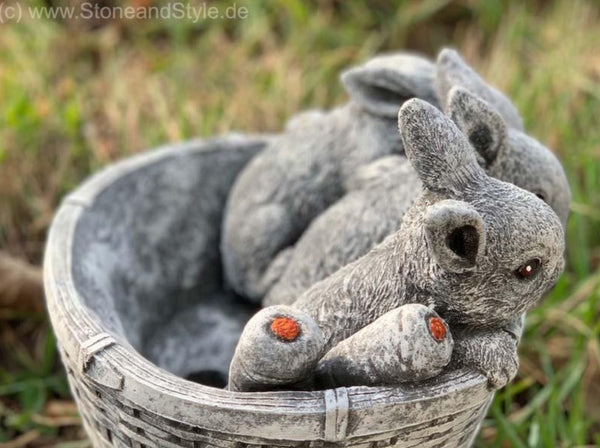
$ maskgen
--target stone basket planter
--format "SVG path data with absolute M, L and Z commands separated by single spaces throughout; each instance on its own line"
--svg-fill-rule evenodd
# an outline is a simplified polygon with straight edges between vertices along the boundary
M 194 307 L 202 309 L 204 297 L 220 294 L 219 230 L 227 192 L 240 169 L 264 144 L 266 138 L 230 137 L 177 145 L 134 157 L 106 169 L 65 198 L 50 230 L 44 269 L 48 307 L 69 381 L 86 429 L 95 446 L 160 447 L 388 447 L 470 446 L 492 397 L 482 376 L 470 371 L 453 371 L 418 387 L 382 388 L 355 387 L 313 392 L 235 393 L 182 379 L 195 368 L 190 350 L 203 344 L 201 336 L 169 348 L 175 355 L 159 362 L 150 355 L 149 342 L 169 317 Z

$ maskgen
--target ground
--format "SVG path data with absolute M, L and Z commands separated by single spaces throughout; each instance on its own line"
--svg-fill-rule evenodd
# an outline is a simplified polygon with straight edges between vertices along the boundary
M 592 1 L 398 1 L 259 1 L 234 3 L 248 8 L 247 18 L 186 20 L 71 20 L 22 18 L 21 23 L 7 22 L 0 27 L 0 248 L 0 293 L 19 298 L 19 303 L 0 304 L 0 447 L 87 446 L 66 384 L 46 318 L 39 311 L 39 270 L 46 231 L 60 199 L 92 172 L 120 158 L 163 143 L 230 131 L 277 131 L 291 114 L 310 107 L 328 108 L 346 99 L 338 78 L 339 71 L 379 52 L 410 48 L 433 56 L 441 46 L 455 46 L 488 80 L 508 93 L 522 112 L 528 132 L 552 148 L 564 164 L 573 192 L 572 212 L 568 228 L 567 270 L 548 299 L 529 316 L 522 348 L 519 377 L 497 395 L 476 444 L 482 447 L 545 447 L 600 446 L 600 127 L 597 120 L 600 109 L 600 4 Z M 125 6 L 165 5 L 151 0 L 130 0 Z M 223 12 L 231 3 L 208 2 Z M 49 0 L 22 4 L 38 6 L 56 3 Z

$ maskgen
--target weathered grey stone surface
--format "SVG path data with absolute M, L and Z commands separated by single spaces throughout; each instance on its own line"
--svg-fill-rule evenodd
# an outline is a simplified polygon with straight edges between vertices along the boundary
M 283 144 L 262 155 L 266 162 L 243 173 L 238 195 L 229 203 L 223 248 L 226 270 L 233 277 L 254 276 L 249 284 L 260 285 L 250 292 L 241 286 L 236 287 L 239 292 L 257 299 L 264 294 L 263 304 L 290 303 L 308 287 L 364 253 L 397 227 L 402 215 L 393 215 L 396 210 L 404 211 L 419 189 L 402 199 L 401 192 L 410 190 L 415 176 L 397 179 L 399 193 L 388 196 L 390 208 L 380 207 L 386 200 L 371 193 L 365 199 L 375 202 L 371 209 L 368 204 L 348 206 L 361 200 L 352 181 L 356 172 L 339 177 L 335 160 L 348 158 L 364 125 L 348 116 L 340 116 L 341 124 L 331 127 L 331 112 L 309 111 L 294 117 L 287 126 L 287 135 L 298 142 Z M 375 58 L 362 67 L 349 70 L 342 77 L 354 102 L 375 116 L 387 117 L 412 95 L 438 105 L 438 101 L 466 135 L 478 152 L 478 160 L 491 176 L 512 183 L 538 195 L 552 207 L 565 225 L 569 215 L 570 191 L 567 179 L 560 163 L 550 151 L 534 139 L 520 132 L 522 121 L 515 108 L 505 95 L 488 84 L 453 50 L 441 50 L 436 66 L 427 60 L 408 55 L 393 55 Z M 350 130 L 344 135 L 339 135 L 336 142 L 327 138 L 328 133 L 345 126 Z M 254 213 L 259 214 L 267 227 L 256 226 Z M 356 230 L 338 226 L 356 220 Z M 355 169 L 369 160 L 367 156 L 350 167 Z M 317 183 L 323 192 L 320 203 L 316 198 Z M 312 168 L 315 178 L 310 181 L 303 180 Z M 321 242 L 316 252 L 312 243 L 306 245 L 305 240 Z M 402 144 L 397 146 L 392 152 L 405 153 Z M 357 135 L 353 130 L 354 125 L 361 129 Z M 385 157 L 386 149 L 376 156 Z M 391 132 L 387 125 L 381 132 Z M 361 144 L 376 144 L 365 140 Z M 232 283 L 240 285 L 241 280 Z
M 44 267 L 44 279 L 49 312 L 70 383 L 85 428 L 95 447 L 136 446 L 163 448 L 198 446 L 228 448 L 278 446 L 310 448 L 323 447 L 466 447 L 471 445 L 492 396 L 483 376 L 467 369 L 451 370 L 421 384 L 395 387 L 355 387 L 313 391 L 238 393 L 189 382 L 148 361 L 141 353 L 148 337 L 162 330 L 160 323 L 184 317 L 186 308 L 196 313 L 210 299 L 214 286 L 222 281 L 217 271 L 204 268 L 203 256 L 219 253 L 217 241 L 211 237 L 192 249 L 178 252 L 182 232 L 204 222 L 202 212 L 220 215 L 225 202 L 211 201 L 211 193 L 223 198 L 240 167 L 265 143 L 248 137 L 188 143 L 133 157 L 102 171 L 64 200 L 50 229 Z M 157 196 L 173 194 L 173 205 L 167 210 L 178 226 L 166 225 L 168 216 L 150 215 L 144 210 Z M 145 242 L 144 256 L 161 261 L 147 264 L 136 260 L 138 252 L 127 257 L 131 264 L 120 263 L 120 259 L 134 241 Z M 183 280 L 192 263 L 199 271 L 191 284 Z M 123 271 L 145 281 L 122 282 Z M 214 230 L 200 226 L 195 229 L 213 234 Z M 132 311 L 139 307 L 146 307 L 142 315 Z M 182 353 L 189 353 L 187 347 L 179 347 Z M 193 344 L 202 345 L 203 340 L 194 340 Z M 120 225 L 122 218 L 129 225 Z
M 554 154 L 532 137 L 507 126 L 502 118 L 491 105 L 476 96 L 468 90 L 458 87 L 453 87 L 448 94 L 447 113 L 469 139 L 472 145 L 477 151 L 479 163 L 490 176 L 511 183 L 535 194 L 551 206 L 557 214 L 565 228 L 570 212 L 571 192 L 564 169 Z
M 255 308 L 244 304 L 240 298 L 234 295 L 218 292 L 213 295 L 203 296 L 198 304 L 186 308 L 159 324 L 154 332 L 143 345 L 143 353 L 158 366 L 184 378 L 190 378 L 207 385 L 223 387 L 227 384 L 230 364 L 240 336 L 248 320 L 256 312 Z
M 101 317 L 109 330 L 126 335 L 128 343 L 145 353 L 148 347 L 144 346 L 177 314 L 191 310 L 204 299 L 210 305 L 223 288 L 219 249 L 220 225 L 227 193 L 237 174 L 252 156 L 258 153 L 268 142 L 268 136 L 255 137 L 234 135 L 189 145 L 190 151 L 198 146 L 208 148 L 195 157 L 178 154 L 167 166 L 158 162 L 146 165 L 135 175 L 123 176 L 116 181 L 118 188 L 112 188 L 87 196 L 85 187 L 68 197 L 67 201 L 85 204 L 94 201 L 95 207 L 88 209 L 79 221 L 79 229 L 73 241 L 74 257 L 79 261 L 74 266 L 73 274 L 89 307 Z M 179 351 L 180 361 L 171 360 L 178 373 L 183 373 L 182 363 L 194 362 Z M 125 173 L 127 164 L 114 171 Z M 130 203 L 136 197 L 135 207 Z M 166 307 L 165 296 L 170 298 Z M 95 185 L 93 179 L 87 185 Z
M 423 68 L 431 63 L 416 57 L 401 56 L 401 64 L 397 64 L 398 56 L 376 58 L 365 66 L 345 73 L 342 78 L 352 100 L 347 104 L 327 113 L 314 112 L 297 121 L 248 164 L 237 179 L 229 197 L 223 231 L 222 251 L 227 278 L 237 292 L 259 302 L 265 293 L 264 274 L 277 254 L 295 242 L 312 220 L 343 195 L 347 184 L 357 168 L 383 156 L 401 152 L 401 143 L 397 130 L 396 112 L 402 100 L 420 94 L 432 99 L 431 73 Z
M 487 176 L 479 164 L 470 143 L 453 122 L 432 106 L 420 100 L 410 100 L 400 109 L 399 124 L 407 155 L 425 189 L 405 214 L 400 229 L 358 260 L 345 266 L 306 291 L 292 305 L 313 318 L 324 333 L 327 351 L 387 312 L 406 303 L 419 303 L 432 307 L 448 322 L 454 333 L 457 349 L 455 362 L 472 366 L 485 373 L 492 387 L 502 387 L 515 373 L 518 362 L 515 336 L 501 328 L 519 323 L 523 313 L 537 305 L 548 289 L 552 287 L 563 269 L 564 233 L 560 220 L 550 207 L 530 192 Z M 470 335 L 478 344 L 467 343 L 460 335 Z
M 323 389 L 344 386 L 380 386 L 423 381 L 438 375 L 451 360 L 453 343 L 452 335 L 445 322 L 431 308 L 418 304 L 406 304 L 388 312 L 326 352 L 326 342 L 319 327 L 311 317 L 302 311 L 289 306 L 278 305 L 265 308 L 256 314 L 245 327 L 231 364 L 229 375 L 229 389 L 239 391 L 273 390 L 278 387 L 289 389 Z
M 390 311 L 332 348 L 318 363 L 315 374 L 315 383 L 322 387 L 333 387 L 359 385 L 396 385 L 408 382 L 420 382 L 438 375 L 449 364 L 452 355 L 453 341 L 450 330 L 434 311 L 420 304 L 406 304 Z
M 495 107 L 508 125 L 517 130 L 524 131 L 523 121 L 517 109 L 512 103 L 502 92 L 486 83 L 472 68 L 468 66 L 457 52 L 451 49 L 443 49 L 439 54 L 437 60 L 437 68 L 435 82 L 439 101 L 442 107 L 447 103 L 447 99 L 450 91 L 453 87 L 457 86 L 465 88 Z
M 443 49 L 437 57 L 435 82 L 439 103 L 443 109 L 466 135 L 478 153 L 478 159 L 488 174 L 501 180 L 512 183 L 537 195 L 549 204 L 560 217 L 565 228 L 568 219 L 571 197 L 570 189 L 566 175 L 560 163 L 551 151 L 536 140 L 523 132 L 523 122 L 516 108 L 506 96 L 483 80 L 454 50 Z
M 439 104 L 465 134 L 478 153 L 478 160 L 490 176 L 516 185 L 536 194 L 550 205 L 558 215 L 565 227 L 569 214 L 571 196 L 569 184 L 562 166 L 552 152 L 532 137 L 524 134 L 522 120 L 516 108 L 506 96 L 483 80 L 472 68 L 468 66 L 456 51 L 445 49 L 440 52 L 437 59 L 435 81 Z
M 324 354 L 325 341 L 319 328 L 311 317 L 290 306 L 280 305 L 262 309 L 252 317 L 244 329 L 230 367 L 228 389 L 239 391 L 249 391 L 272 390 L 282 385 L 286 390 L 301 388 L 308 389 L 312 388 L 312 375 L 319 360 Z M 293 325 L 292 332 L 284 340 L 272 327 L 274 320 L 283 318 L 288 321 L 288 325 Z
M 264 306 L 279 304 L 291 304 L 305 291 L 311 286 L 330 275 L 345 265 L 361 257 L 387 236 L 398 230 L 405 212 L 422 190 L 422 184 L 415 171 L 404 156 L 394 155 L 382 158 L 358 170 L 352 184 L 351 190 L 341 199 L 320 215 L 312 222 L 294 246 L 275 259 L 266 275 L 272 285 L 263 301 Z
M 278 257 L 267 272 L 270 286 L 263 301 L 263 305 L 290 304 L 309 287 L 330 275 L 343 266 L 357 259 L 390 234 L 399 228 L 405 211 L 422 190 L 421 181 L 408 161 L 400 156 L 388 156 L 359 169 L 352 190 L 313 221 L 294 246 Z M 449 94 L 448 114 L 468 138 L 476 153 L 479 164 L 484 167 L 490 176 L 506 181 L 532 192 L 549 204 L 559 216 L 564 227 L 568 218 L 570 202 L 570 191 L 566 177 L 560 164 L 553 154 L 533 139 L 517 131 L 508 129 L 501 116 L 488 104 L 463 88 L 454 87 Z
M 374 57 L 363 66 L 352 68 L 343 73 L 341 79 L 353 101 L 367 111 L 375 115 L 396 119 L 399 106 L 409 99 L 418 97 L 435 105 L 439 104 L 433 84 L 435 65 L 427 59 L 410 53 L 394 53 Z

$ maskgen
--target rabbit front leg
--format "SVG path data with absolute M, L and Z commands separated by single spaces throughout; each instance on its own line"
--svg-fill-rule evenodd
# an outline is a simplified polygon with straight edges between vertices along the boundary
M 318 387 L 327 388 L 367 385 L 380 386 L 422 381 L 437 375 L 451 360 L 453 340 L 448 326 L 432 309 L 420 304 L 406 304 L 390 311 L 332 348 L 318 363 L 315 374 L 315 382 Z
M 305 313 L 292 307 L 280 305 L 265 308 L 254 315 L 245 326 L 235 351 L 229 370 L 229 390 L 240 391 L 261 391 L 283 389 L 311 389 L 315 367 L 325 352 L 325 341 L 321 331 L 312 318 Z
M 452 364 L 457 365 L 471 367 L 485 375 L 488 380 L 489 388 L 500 389 L 513 380 L 518 371 L 519 363 L 517 347 L 518 343 L 518 336 L 521 317 L 519 317 L 519 322 L 515 321 L 505 328 L 491 329 L 474 329 L 466 327 L 453 327 L 454 345 Z

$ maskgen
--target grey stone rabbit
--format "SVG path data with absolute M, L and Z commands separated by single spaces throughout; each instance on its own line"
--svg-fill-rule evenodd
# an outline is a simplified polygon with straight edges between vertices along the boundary
M 405 157 L 395 155 L 386 157 L 371 163 L 357 172 L 355 188 L 315 219 L 294 246 L 280 255 L 267 273 L 267 277 L 273 277 L 272 284 L 263 301 L 263 305 L 290 304 L 310 286 L 363 255 L 385 237 L 399 228 L 404 213 L 422 189 L 419 177 Z M 508 129 L 502 118 L 493 107 L 463 88 L 455 87 L 447 95 L 447 113 L 469 139 L 475 149 L 479 163 L 490 176 L 512 183 L 536 194 L 551 204 L 565 225 L 567 220 L 570 195 L 567 181 L 561 166 L 552 153 L 532 139 L 517 131 Z
M 263 276 L 277 254 L 295 242 L 312 220 L 345 193 L 347 183 L 357 168 L 385 155 L 401 152 L 401 141 L 396 130 L 396 116 L 399 105 L 408 98 L 417 96 L 435 102 L 432 63 L 416 56 L 402 55 L 392 55 L 375 58 L 365 65 L 345 72 L 341 79 L 351 98 L 349 103 L 327 113 L 312 112 L 298 117 L 289 125 L 286 133 L 282 134 L 250 162 L 239 176 L 229 196 L 223 228 L 222 250 L 225 273 L 229 284 L 239 293 L 257 302 L 263 297 L 266 287 Z
M 435 81 L 436 89 L 442 108 L 446 105 L 449 92 L 453 87 L 457 86 L 466 88 L 490 104 L 494 105 L 508 126 L 519 131 L 524 131 L 523 121 L 518 111 L 509 99 L 501 92 L 484 81 L 461 57 L 455 50 L 449 49 L 442 49 L 438 55 L 436 63 L 436 74 Z
M 399 217 L 389 222 L 378 222 L 376 217 L 369 218 L 367 207 L 361 216 L 346 213 L 347 217 L 360 220 L 355 225 L 369 224 L 376 227 L 366 227 L 356 230 L 366 238 L 372 235 L 369 244 L 349 243 L 340 234 L 334 239 L 339 245 L 329 243 L 322 247 L 336 247 L 324 266 L 303 264 L 317 276 L 296 277 L 286 271 L 292 258 L 301 258 L 301 249 L 292 246 L 316 216 L 347 192 L 356 197 L 352 170 L 372 160 L 392 152 L 404 153 L 402 145 L 377 133 L 380 142 L 360 140 L 369 147 L 356 159 L 355 139 L 369 134 L 369 128 L 357 133 L 355 128 L 364 127 L 358 119 L 354 128 L 347 122 L 353 117 L 338 110 L 328 113 L 312 111 L 296 116 L 288 125 L 287 132 L 242 173 L 230 198 L 226 214 L 222 247 L 226 276 L 237 292 L 257 299 L 269 292 L 264 304 L 290 303 L 296 293 L 361 255 L 386 235 L 385 231 L 393 231 Z M 368 116 L 381 118 L 381 123 L 387 123 L 390 115 L 410 95 L 418 96 L 438 105 L 433 92 L 435 84 L 440 103 L 467 135 L 478 152 L 478 160 L 490 175 L 512 183 L 533 192 L 551 205 L 566 226 L 570 202 L 570 190 L 562 167 L 553 154 L 535 140 L 521 133 L 522 120 L 511 102 L 500 92 L 487 84 L 454 51 L 445 49 L 439 54 L 436 67 L 424 59 L 413 56 L 401 55 L 377 58 L 361 67 L 346 72 L 342 78 L 353 99 L 353 103 L 340 110 L 358 109 Z M 490 102 L 489 106 L 481 105 L 468 97 L 463 106 L 450 107 L 449 93 L 456 86 L 464 87 Z M 404 199 L 398 199 L 390 208 L 403 210 L 414 198 L 414 194 Z M 296 290 L 284 292 L 288 299 L 282 298 L 281 287 L 296 283 Z M 384 202 L 371 193 L 368 200 Z M 403 174 L 400 182 L 411 183 Z M 388 125 L 378 129 L 391 132 Z M 403 164 L 399 160 L 388 164 Z M 340 134 L 332 135 L 337 127 Z M 325 138 L 315 143 L 314 138 Z M 288 280 L 279 280 L 284 274 Z M 320 239 L 327 242 L 324 234 Z M 498 119 L 499 112 L 504 121 Z
M 315 342 L 322 345 L 321 351 L 312 346 L 310 352 L 299 350 L 293 352 L 295 366 L 306 365 L 306 371 L 296 370 L 292 378 L 286 373 L 290 352 L 284 349 L 286 342 L 272 338 L 267 349 L 261 344 L 261 351 L 269 353 L 269 362 L 279 368 L 267 378 L 258 376 L 265 361 L 249 353 L 234 357 L 230 371 L 231 376 L 242 366 L 247 378 L 257 377 L 263 388 L 283 377 L 288 384 L 312 377 L 317 358 L 391 310 L 409 303 L 418 303 L 434 309 L 449 324 L 454 340 L 453 362 L 474 368 L 485 374 L 492 387 L 501 387 L 515 375 L 518 367 L 517 338 L 503 327 L 513 326 L 523 313 L 535 307 L 556 281 L 564 267 L 564 232 L 560 220 L 550 207 L 533 194 L 513 185 L 488 177 L 478 163 L 474 151 L 464 134 L 443 113 L 424 101 L 413 99 L 403 104 L 399 114 L 399 126 L 407 156 L 424 187 L 423 191 L 406 212 L 400 228 L 358 260 L 346 265 L 302 294 L 292 305 L 293 309 L 315 323 L 321 333 Z
M 342 198 L 317 217 L 313 221 L 295 244 L 281 253 L 267 271 L 265 277 L 273 285 L 268 291 L 263 300 L 263 307 L 278 304 L 291 304 L 309 287 L 332 274 L 340 268 L 364 255 L 373 247 L 399 228 L 404 213 L 422 190 L 422 184 L 417 174 L 405 156 L 392 155 L 380 159 L 358 170 L 351 186 L 351 190 Z
M 456 51 L 445 49 L 440 52 L 437 59 L 435 81 L 437 94 L 442 108 L 468 137 L 470 141 L 477 150 L 479 162 L 491 176 L 512 183 L 536 194 L 553 208 L 560 218 L 565 228 L 569 215 L 571 196 L 568 180 L 560 163 L 553 153 L 536 140 L 523 133 L 522 120 L 516 109 L 507 97 L 484 81 L 472 68 L 468 66 Z M 485 101 L 505 120 L 503 124 L 485 104 L 479 105 L 470 97 L 464 94 L 452 101 L 451 94 L 454 87 L 462 87 Z

